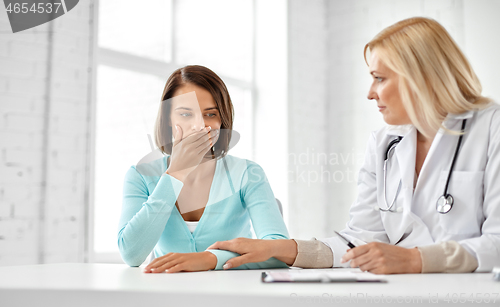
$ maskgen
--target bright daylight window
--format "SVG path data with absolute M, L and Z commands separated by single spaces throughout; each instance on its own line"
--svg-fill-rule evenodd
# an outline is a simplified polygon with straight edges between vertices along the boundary
M 213 70 L 223 79 L 228 87 L 235 109 L 234 129 L 240 133 L 242 139 L 230 154 L 244 158 L 252 159 L 252 140 L 253 70 L 254 66 L 253 43 L 253 1 L 207 0 L 145 0 L 140 2 L 128 0 L 100 0 L 99 4 L 97 76 L 96 137 L 94 195 L 94 215 L 93 258 L 95 262 L 121 262 L 117 245 L 117 229 L 121 206 L 122 188 L 124 176 L 128 169 L 151 151 L 147 135 L 152 133 L 157 109 L 166 80 L 175 69 L 190 64 L 204 65 Z

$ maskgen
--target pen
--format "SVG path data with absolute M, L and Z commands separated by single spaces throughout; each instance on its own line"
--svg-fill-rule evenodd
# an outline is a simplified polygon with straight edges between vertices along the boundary
M 344 241 L 345 241 L 346 244 L 351 248 L 357 247 L 352 243 L 339 233 L 337 231 L 333 231 Z

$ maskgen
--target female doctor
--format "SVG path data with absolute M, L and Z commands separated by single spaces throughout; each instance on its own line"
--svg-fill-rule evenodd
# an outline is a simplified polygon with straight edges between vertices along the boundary
M 368 99 L 374 101 L 388 126 L 373 133 L 369 139 L 364 164 L 359 173 L 358 196 L 350 210 L 350 220 L 341 234 L 357 247 L 349 249 L 340 237 L 306 241 L 300 240 L 254 240 L 241 238 L 216 243 L 209 248 L 229 250 L 242 255 L 227 261 L 225 268 L 235 267 L 248 262 L 262 261 L 274 257 L 294 266 L 316 268 L 348 265 L 377 274 L 406 273 L 489 271 L 500 264 L 500 107 L 481 95 L 481 85 L 468 61 L 445 29 L 435 20 L 424 18 L 411 18 L 399 22 L 385 29 L 365 46 L 365 57 L 373 82 L 368 93 Z

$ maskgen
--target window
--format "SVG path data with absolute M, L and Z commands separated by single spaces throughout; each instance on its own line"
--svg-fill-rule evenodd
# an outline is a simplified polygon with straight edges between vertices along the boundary
M 151 151 L 147 135 L 152 132 L 165 81 L 176 68 L 191 64 L 204 65 L 215 71 L 225 82 L 230 92 L 236 116 L 233 128 L 241 134 L 240 143 L 230 151 L 233 156 L 253 159 L 253 131 L 252 116 L 254 100 L 254 32 L 253 0 L 236 1 L 224 0 L 211 1 L 195 0 L 145 0 L 140 2 L 127 0 L 105 0 L 99 2 L 97 65 L 96 149 L 95 153 L 93 262 L 121 262 L 117 246 L 117 229 L 121 206 L 122 185 L 126 171 Z

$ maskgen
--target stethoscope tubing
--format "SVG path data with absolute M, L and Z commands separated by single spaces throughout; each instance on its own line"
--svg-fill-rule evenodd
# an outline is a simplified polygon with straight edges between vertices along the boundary
M 447 197 L 448 195 L 448 189 L 451 178 L 452 173 L 457 159 L 460 148 L 465 130 L 465 128 L 467 120 L 465 118 L 462 122 L 461 133 L 458 141 L 457 144 L 451 166 L 448 175 L 445 187 L 443 194 L 443 196 Z
M 386 193 L 387 175 L 387 165 L 391 151 L 402 140 L 402 136 L 398 136 L 397 138 L 392 140 L 389 144 L 385 152 L 383 169 L 384 175 L 384 180 L 383 187 L 384 189 L 383 194 L 386 207 L 385 209 L 380 207 L 378 209 L 384 212 L 396 212 L 392 209 L 395 204 L 401 189 L 402 181 L 400 180 L 395 196 L 390 205 L 388 204 L 387 199 Z M 450 169 L 448 173 L 446 184 L 444 190 L 443 195 L 438 198 L 438 203 L 441 198 L 450 199 L 449 209 L 445 210 L 436 209 L 439 213 L 444 214 L 449 212 L 453 206 L 454 201 L 452 196 L 448 192 L 449 185 L 454 168 L 456 163 L 465 131 L 467 119 L 463 119 L 462 123 L 461 132 L 455 151 Z
M 379 211 L 380 210 L 384 212 L 392 212 L 392 208 L 396 202 L 397 197 L 400 191 L 402 183 L 400 179 L 397 191 L 392 201 L 390 207 L 387 201 L 386 191 L 387 177 L 387 165 L 389 158 L 390 153 L 395 147 L 402 139 L 403 138 L 402 136 L 398 136 L 397 138 L 392 140 L 389 144 L 385 153 L 383 169 L 384 175 L 383 188 L 385 189 L 383 190 L 384 200 L 386 204 L 386 209 L 379 207 Z

